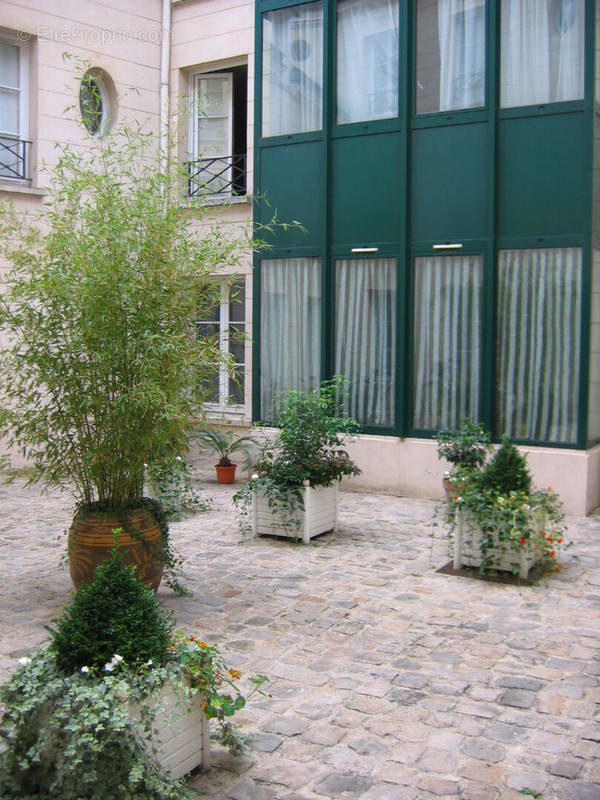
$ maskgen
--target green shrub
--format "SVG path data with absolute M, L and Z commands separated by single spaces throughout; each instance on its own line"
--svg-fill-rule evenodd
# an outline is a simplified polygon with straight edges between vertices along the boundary
M 512 491 L 521 491 L 530 494 L 532 487 L 532 479 L 526 465 L 526 458 L 520 454 L 516 446 L 510 442 L 506 436 L 502 440 L 501 446 L 483 470 L 480 477 L 480 487 L 499 494 L 508 494 Z
M 72 603 L 58 620 L 54 620 L 55 628 L 47 627 L 53 638 L 50 649 L 55 655 L 58 667 L 68 674 L 85 667 L 101 670 L 108 669 L 115 656 L 119 656 L 132 670 L 151 661 L 156 665 L 165 663 L 173 629 L 172 617 L 160 604 L 151 588 L 145 586 L 135 566 L 124 566 L 120 553 L 114 548 L 110 559 L 97 566 L 94 581 L 89 585 L 84 584 L 76 594 Z

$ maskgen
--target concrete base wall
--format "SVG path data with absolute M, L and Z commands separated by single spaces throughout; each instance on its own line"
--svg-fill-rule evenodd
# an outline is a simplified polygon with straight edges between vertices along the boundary
M 364 435 L 347 446 L 350 454 L 364 473 L 357 478 L 345 479 L 342 483 L 342 489 L 368 490 L 406 496 L 442 499 L 442 476 L 450 465 L 437 459 L 437 446 L 435 440 L 413 439 Z M 527 456 L 528 465 L 533 477 L 534 485 L 539 488 L 551 487 L 559 493 L 568 515 L 585 516 L 600 505 L 600 445 L 586 451 L 536 447 L 519 447 L 520 451 Z

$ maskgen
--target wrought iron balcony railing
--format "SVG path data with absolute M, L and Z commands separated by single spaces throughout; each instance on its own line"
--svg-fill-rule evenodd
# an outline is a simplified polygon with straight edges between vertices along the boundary
M 188 179 L 188 197 L 211 196 L 219 196 L 246 195 L 246 154 L 232 156 L 209 158 L 203 158 L 187 163 Z
M 19 179 L 23 180 L 28 178 L 28 160 L 30 141 L 23 140 L 0 135 L 0 179 L 4 178 Z

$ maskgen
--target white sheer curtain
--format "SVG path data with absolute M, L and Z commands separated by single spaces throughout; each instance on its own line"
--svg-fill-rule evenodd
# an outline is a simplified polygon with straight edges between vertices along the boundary
M 391 426 L 394 422 L 394 399 L 396 343 L 396 263 L 394 259 L 363 259 L 357 260 L 340 260 L 335 262 L 336 290 L 335 335 L 335 373 L 344 375 L 350 381 L 350 397 L 346 404 L 346 410 L 363 424 L 372 425 Z
M 519 439 L 563 443 L 575 443 L 577 438 L 579 383 L 581 299 L 581 250 L 577 248 L 500 251 L 498 257 L 498 386 L 497 431 Z
M 312 390 L 320 381 L 321 317 L 320 260 L 315 258 L 262 260 L 260 270 L 260 407 L 262 420 L 272 420 L 273 402 L 277 395 L 292 387 L 305 391 Z
M 263 20 L 262 114 L 262 136 L 269 136 L 318 130 L 322 125 L 323 28 L 323 2 L 318 2 L 265 13 Z
M 438 0 L 438 21 L 440 60 L 440 102 L 439 111 L 483 106 L 485 102 L 485 2 L 481 0 Z
M 337 122 L 342 123 L 392 117 L 398 114 L 398 67 L 399 61 L 398 0 L 339 0 L 337 4 Z
M 456 427 L 462 418 L 478 419 L 480 415 L 480 384 L 482 296 L 482 256 L 467 255 L 459 257 L 449 256 L 415 258 L 413 374 L 413 428 L 435 430 L 445 427 Z
M 548 103 L 582 98 L 584 90 L 584 0 L 502 0 L 501 13 L 501 106 L 506 107 Z

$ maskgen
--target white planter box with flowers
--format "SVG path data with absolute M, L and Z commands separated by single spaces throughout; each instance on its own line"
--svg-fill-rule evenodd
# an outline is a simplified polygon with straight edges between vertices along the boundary
M 166 684 L 160 691 L 156 703 L 158 709 L 152 729 L 151 742 L 157 751 L 158 759 L 163 769 L 169 770 L 172 776 L 177 779 L 182 777 L 197 767 L 208 769 L 210 761 L 210 740 L 209 723 L 202 709 L 203 699 L 202 695 L 191 692 L 185 695 L 175 692 L 171 684 Z
M 453 566 L 456 571 L 463 566 L 481 567 L 485 553 L 490 562 L 485 564 L 486 568 L 510 572 L 517 575 L 522 579 L 526 579 L 531 568 L 536 564 L 540 557 L 542 551 L 535 544 L 536 540 L 543 528 L 543 518 L 539 515 L 531 521 L 534 535 L 532 540 L 522 542 L 518 540 L 508 543 L 500 541 L 498 534 L 492 533 L 490 543 L 486 548 L 482 548 L 483 533 L 479 527 L 471 521 L 467 520 L 464 510 L 457 508 L 456 513 L 456 524 L 454 534 L 454 551 Z
M 293 514 L 284 516 L 269 506 L 267 497 L 262 490 L 253 490 L 253 534 L 274 535 L 301 539 L 304 543 L 309 544 L 311 538 L 325 532 L 337 529 L 338 513 L 338 484 L 328 487 L 312 487 L 307 483 L 299 489 L 302 499 L 304 508 L 298 507 Z

